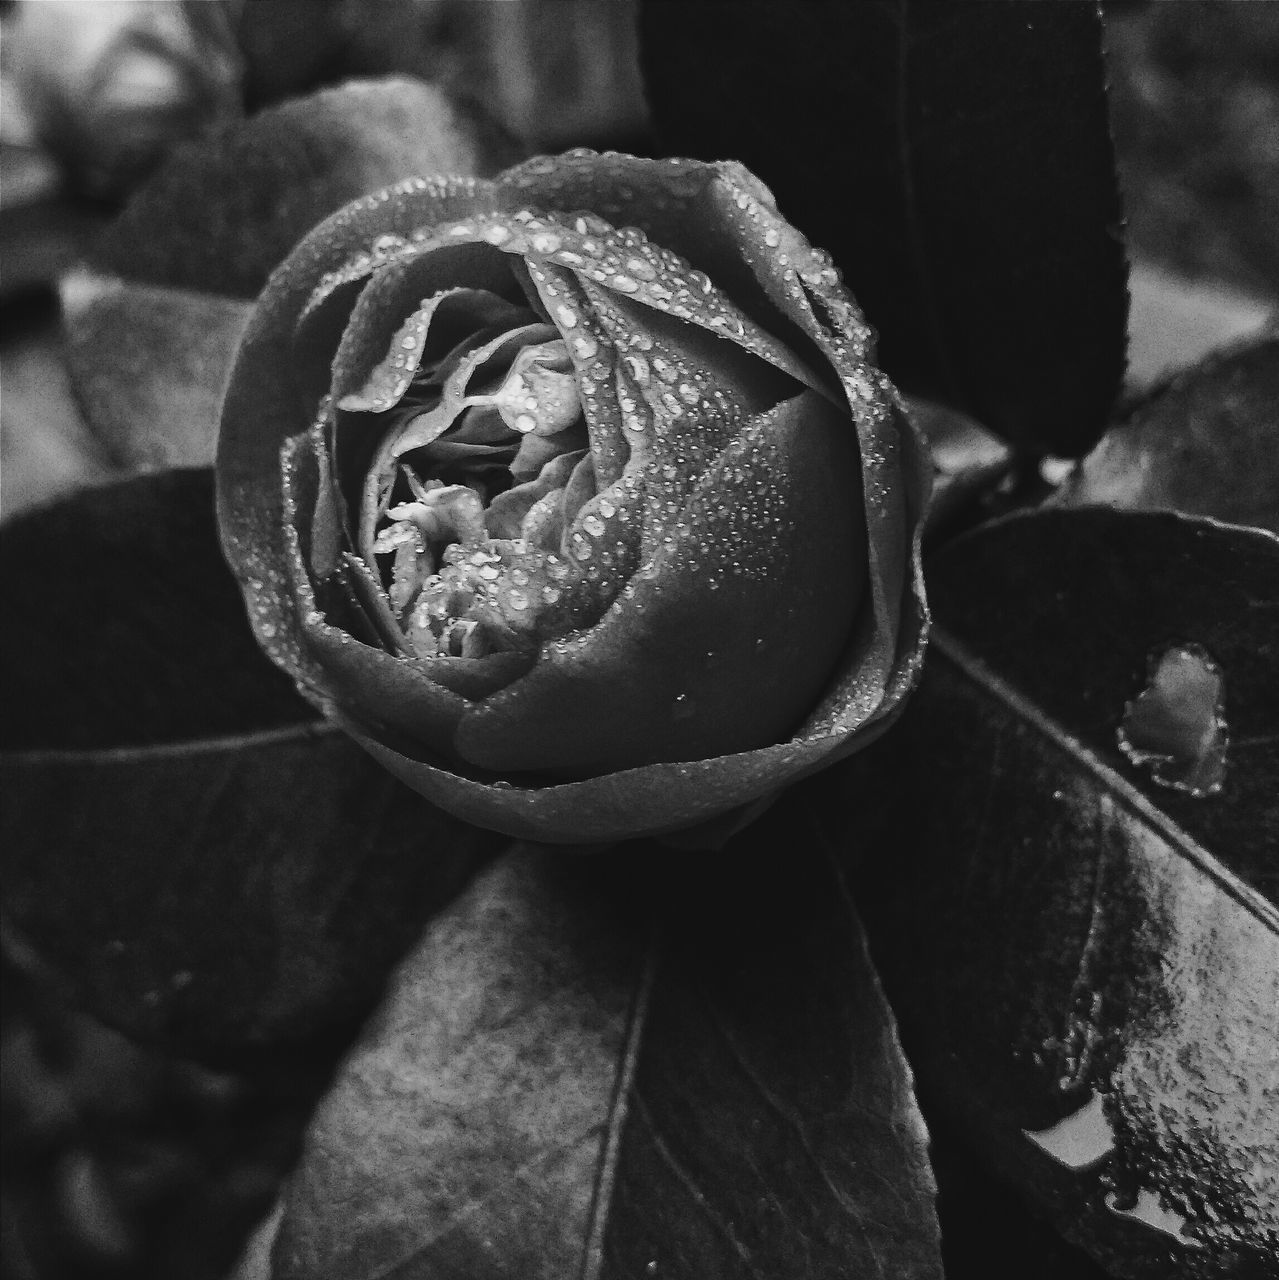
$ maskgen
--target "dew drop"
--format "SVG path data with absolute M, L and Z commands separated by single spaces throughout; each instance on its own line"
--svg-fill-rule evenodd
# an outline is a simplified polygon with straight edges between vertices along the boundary
M 538 253 L 549 254 L 556 252 L 561 246 L 562 242 L 559 236 L 549 233 L 539 233 L 532 237 L 530 243 L 533 250 Z
M 639 282 L 632 277 L 622 274 L 615 274 L 609 282 L 614 289 L 626 293 L 631 293 L 636 292 L 639 288 Z
M 565 305 L 561 305 L 556 308 L 556 317 L 562 327 L 569 329 L 575 328 L 578 323 L 578 317 L 576 311 Z
M 590 358 L 598 353 L 598 344 L 594 338 L 586 335 L 579 335 L 573 339 L 573 349 L 578 358 L 585 360 Z
M 1147 687 L 1126 706 L 1117 734 L 1118 745 L 1132 763 L 1149 767 L 1155 783 L 1200 798 L 1217 794 L 1225 782 L 1228 733 L 1224 715 L 1224 678 L 1220 668 L 1200 645 L 1172 645 L 1151 655 Z
M 764 238 L 765 244 L 769 247 L 777 247 L 780 242 L 780 232 L 774 227 L 770 227 L 765 231 Z
M 499 224 L 494 224 L 485 228 L 482 233 L 482 238 L 487 242 L 494 245 L 499 245 L 510 239 L 511 231 L 506 227 Z
M 651 281 L 657 277 L 657 270 L 649 263 L 639 258 L 633 257 L 628 259 L 625 265 L 631 275 L 641 280 Z
M 583 527 L 586 532 L 594 537 L 602 536 L 606 528 L 604 521 L 597 515 L 592 513 L 586 516 L 583 521 Z

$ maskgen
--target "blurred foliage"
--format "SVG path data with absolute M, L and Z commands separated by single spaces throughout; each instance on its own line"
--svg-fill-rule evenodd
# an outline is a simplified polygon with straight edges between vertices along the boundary
M 1130 240 L 1134 251 L 1192 275 L 1216 278 L 1264 294 L 1279 294 L 1279 95 L 1279 4 L 1213 0 L 1115 6 L 1107 11 L 1112 120 L 1123 183 Z

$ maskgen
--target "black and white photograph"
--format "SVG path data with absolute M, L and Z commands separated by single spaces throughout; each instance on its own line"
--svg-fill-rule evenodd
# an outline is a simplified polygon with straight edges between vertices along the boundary
M 0 0 L 0 1278 L 23 1280 L 1279 1280 L 1279 0 Z

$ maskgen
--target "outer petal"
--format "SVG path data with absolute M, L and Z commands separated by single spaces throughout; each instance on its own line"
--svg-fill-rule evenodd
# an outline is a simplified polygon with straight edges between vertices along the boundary
M 845 421 L 824 399 L 809 391 L 755 420 L 702 478 L 678 525 L 680 532 L 649 568 L 644 567 L 598 625 L 574 638 L 547 647 L 530 673 L 463 715 L 454 743 L 461 758 L 484 769 L 586 775 L 637 763 L 698 758 L 768 745 L 788 736 L 823 689 L 847 637 L 865 584 L 865 534 L 846 497 L 856 484 L 857 459 Z
M 620 225 L 636 225 L 656 244 L 679 254 L 715 282 L 715 287 L 759 326 L 807 361 L 814 354 L 806 324 L 792 317 L 781 299 L 788 275 L 811 269 L 815 273 L 830 266 L 827 257 L 818 258 L 803 236 L 778 217 L 770 191 L 737 163 L 708 163 L 686 159 L 651 160 L 610 153 L 603 156 L 581 150 L 563 157 L 534 157 L 495 179 L 515 201 L 550 210 L 590 209 Z M 768 226 L 756 220 L 759 209 L 772 210 Z M 744 221 L 755 221 L 755 234 L 743 235 Z
M 224 401 L 217 459 L 218 514 L 224 551 L 245 592 L 250 619 L 266 652 L 314 689 L 319 677 L 301 657 L 297 642 L 303 620 L 290 587 L 286 567 L 290 562 L 285 526 L 307 513 L 285 513 L 280 454 L 285 441 L 304 433 L 316 414 L 314 387 L 300 388 L 293 379 L 295 326 L 323 276 L 339 271 L 355 252 L 404 227 L 431 226 L 480 212 L 492 204 L 492 184 L 475 179 L 451 178 L 429 180 L 418 178 L 352 203 L 321 223 L 271 276 L 244 335 Z

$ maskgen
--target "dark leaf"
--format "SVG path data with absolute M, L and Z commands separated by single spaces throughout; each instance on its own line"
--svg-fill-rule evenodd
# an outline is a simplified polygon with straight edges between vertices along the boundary
M 423 173 L 489 175 L 522 157 L 516 146 L 476 109 L 458 104 L 432 85 L 406 78 L 353 82 L 276 106 L 176 150 L 95 245 L 88 262 L 95 271 L 141 284 L 175 287 L 241 299 L 254 299 L 271 271 L 315 224 L 344 203 L 401 179 Z
M 932 560 L 929 591 L 937 620 L 924 683 L 898 729 L 863 763 L 842 771 L 833 782 L 866 819 L 851 836 L 863 850 L 860 901 L 925 1102 L 1005 1180 L 1117 1276 L 1268 1276 L 1279 1240 L 1279 865 L 1274 860 L 1279 777 L 1279 542 L 1270 535 L 1177 516 L 1091 511 L 1038 513 L 997 522 L 953 543 Z M 1120 732 L 1172 646 L 1211 660 L 1224 682 L 1222 721 L 1227 739 L 1221 790 L 1203 796 L 1169 788 L 1123 751 Z
M 130 1032 L 167 1038 L 190 1052 L 221 1053 L 305 1037 L 363 1014 L 391 963 L 496 841 L 445 817 L 395 781 L 343 737 L 323 724 L 261 653 L 248 630 L 238 590 L 221 560 L 213 521 L 211 475 L 198 470 L 121 483 L 13 522 L 5 528 L 2 555 L 6 610 L 0 780 L 7 798 L 0 821 L 7 914 L 92 1011 Z
M 925 529 L 925 541 L 932 544 L 988 517 L 997 486 L 1011 479 L 1014 467 L 1014 453 L 1003 441 L 957 410 L 920 397 L 908 396 L 906 402 L 911 419 L 922 434 L 933 463 L 933 480 Z
M 687 855 L 670 868 L 665 893 L 671 900 L 620 1147 L 604 1244 L 603 1280 L 659 1275 L 677 1280 L 717 1277 L 862 1277 L 883 1280 L 941 1280 L 927 1140 L 887 1004 L 866 950 L 862 929 L 836 850 L 813 821 L 808 788 L 801 786 L 727 846 L 722 855 L 690 865 Z
M 813 0 L 781 6 L 769 0 L 689 5 L 650 0 L 642 9 L 641 39 L 652 110 L 667 153 L 741 160 L 773 188 L 783 214 L 834 255 L 856 297 L 880 333 L 883 365 L 898 382 L 962 409 L 1027 451 L 1082 455 L 1100 434 L 1122 377 L 1127 302 L 1119 200 L 1107 122 L 1099 13 L 1093 4 L 1029 5 L 1022 0 L 957 0 L 944 4 L 883 0 L 836 4 Z
M 274 1257 L 277 1280 L 338 1276 L 583 1277 L 940 1277 L 926 1142 L 894 1031 L 833 853 L 794 796 L 717 854 L 691 857 L 644 844 L 581 860 L 522 845 L 494 866 L 427 929 L 313 1122 L 305 1157 L 288 1192 Z
M 1255 341 L 1209 359 L 1182 375 L 1139 407 L 1127 421 L 1113 428 L 1077 470 L 1058 498 L 1067 505 L 1103 503 L 1126 509 L 1169 509 L 1279 531 L 1279 331 Z
M 521 157 L 514 144 L 476 110 L 457 104 L 433 86 L 407 79 L 355 82 L 283 104 L 178 148 L 97 241 L 85 266 L 68 276 L 61 290 L 74 386 L 88 421 L 118 461 L 135 469 L 212 464 L 222 395 L 248 311 L 270 272 L 317 222 L 349 201 L 418 173 L 489 174 Z

